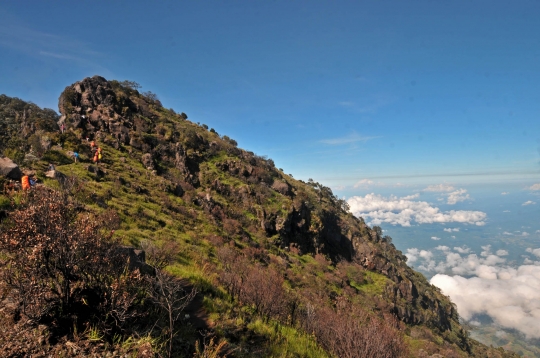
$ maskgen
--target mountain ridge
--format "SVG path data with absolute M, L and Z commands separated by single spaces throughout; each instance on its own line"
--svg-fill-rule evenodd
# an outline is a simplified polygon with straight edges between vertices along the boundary
M 242 262 L 268 275 L 278 274 L 287 295 L 315 296 L 321 317 L 327 308 L 339 312 L 343 299 L 352 311 L 360 308 L 378 319 L 398 319 L 391 325 L 401 333 L 410 350 L 406 356 L 514 356 L 508 352 L 488 348 L 469 338 L 465 329 L 460 325 L 458 313 L 451 301 L 421 275 L 406 265 L 406 258 L 377 227 L 369 228 L 361 218 L 354 217 L 348 210 L 346 202 L 334 196 L 330 188 L 311 180 L 305 182 L 295 179 L 276 168 L 272 160 L 239 148 L 232 138 L 218 135 L 214 130 L 187 120 L 187 115 L 163 108 L 156 95 L 149 92 L 139 93 L 136 82 L 108 81 L 99 75 L 68 85 L 59 98 L 60 117 L 32 108 L 39 118 L 29 118 L 26 108 L 1 112 L 0 123 L 20 140 L 0 146 L 5 155 L 42 174 L 48 162 L 55 162 L 58 169 L 85 182 L 85 203 L 90 210 L 115 210 L 123 223 L 116 234 L 136 246 L 146 241 L 179 241 L 187 253 L 183 261 L 210 268 L 206 275 L 215 279 L 187 275 L 176 261 L 172 269 L 193 282 L 213 287 L 206 289 L 211 297 L 224 286 L 235 303 L 258 306 L 235 288 L 225 264 L 230 256 Z M 256 314 L 304 330 L 309 326 L 268 310 L 254 310 Z M 96 141 L 104 150 L 103 164 L 91 163 L 90 141 Z M 339 354 L 325 339 L 322 330 L 314 339 L 330 354 Z M 65 155 L 66 150 L 79 152 L 83 163 L 72 163 Z M 312 302 L 299 297 L 295 302 L 305 311 Z M 239 338 L 223 333 L 223 337 L 233 344 Z M 7 108 L 7 97 L 2 97 L 3 108 Z M 251 277 L 247 274 L 240 277 L 242 283 Z M 54 182 L 43 178 L 45 184 L 55 186 Z M 36 160 L 27 157 L 31 151 Z M 60 134 L 60 125 L 66 130 Z

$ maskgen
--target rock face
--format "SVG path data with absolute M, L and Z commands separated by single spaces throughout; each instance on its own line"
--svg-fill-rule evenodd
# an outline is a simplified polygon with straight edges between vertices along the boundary
M 142 165 L 150 171 L 156 170 L 156 160 L 167 161 L 174 164 L 183 176 L 182 180 L 196 186 L 198 185 L 198 163 L 201 159 L 195 154 L 188 156 L 185 147 L 174 140 L 181 136 L 186 136 L 190 146 L 195 149 L 209 147 L 208 142 L 195 132 L 181 133 L 170 132 L 163 126 L 159 126 L 154 122 L 157 117 L 154 109 L 161 107 L 159 101 L 143 95 L 133 89 L 126 87 L 115 81 L 108 81 L 98 75 L 75 83 L 65 88 L 59 99 L 59 108 L 61 115 L 58 124 L 65 124 L 66 130 L 74 132 L 82 139 L 88 138 L 92 140 L 103 141 L 117 149 L 123 146 L 129 146 L 144 153 L 140 156 Z
M 89 137 L 94 140 L 100 131 L 112 134 L 117 141 L 122 144 L 129 144 L 130 140 L 130 129 L 133 128 L 132 112 L 137 110 L 137 106 L 127 97 L 118 97 L 112 87 L 110 82 L 99 76 L 95 76 L 83 80 L 67 87 L 59 98 L 59 109 L 62 116 L 59 120 L 58 125 L 64 123 L 67 129 L 82 129 L 83 137 Z
M 22 173 L 17 164 L 16 164 L 10 159 L 6 157 L 7 158 L 0 158 L 0 176 L 11 179 L 16 180 L 20 180 L 22 176 Z
M 47 149 L 49 144 L 48 138 L 41 136 L 42 132 L 53 132 L 58 130 L 57 122 L 59 117 L 52 109 L 42 109 L 34 104 L 25 102 L 17 98 L 8 97 L 2 94 L 0 97 L 0 152 L 10 146 L 11 139 L 16 138 L 20 139 L 16 145 L 20 149 L 24 152 L 28 152 L 32 148 L 36 153 Z

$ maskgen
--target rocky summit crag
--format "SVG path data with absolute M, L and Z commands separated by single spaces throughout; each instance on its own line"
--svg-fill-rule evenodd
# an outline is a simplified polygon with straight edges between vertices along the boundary
M 197 316 L 200 322 L 185 322 L 194 331 L 203 329 L 224 344 L 223 354 L 231 356 L 334 356 L 365 357 L 370 344 L 385 332 L 397 342 L 393 351 L 370 356 L 393 357 L 512 357 L 513 353 L 487 347 L 471 339 L 460 323 L 455 305 L 421 275 L 407 266 L 407 259 L 377 227 L 371 228 L 350 213 L 346 202 L 336 197 L 329 188 L 312 180 L 304 182 L 286 174 L 270 159 L 239 148 L 234 140 L 202 124 L 189 121 L 187 115 L 164 108 L 154 93 L 139 93 L 137 83 L 112 81 L 94 75 L 67 87 L 59 97 L 59 114 L 4 96 L 0 96 L 0 150 L 24 170 L 35 172 L 46 186 L 58 187 L 58 182 L 43 175 L 51 162 L 59 172 L 82 182 L 77 197 L 88 211 L 99 212 L 110 210 L 117 213 L 121 223 L 115 234 L 131 246 L 159 246 L 173 256 L 167 269 L 199 289 L 201 298 Z M 93 163 L 92 141 L 103 149 L 102 163 Z M 197 335 L 187 329 L 182 338 L 192 350 Z M 367 333 L 375 324 L 380 332 L 376 339 Z M 4 199 L 0 210 L 9 211 L 14 206 Z M 75 164 L 70 156 L 74 152 L 80 153 L 80 161 Z M 381 351 L 393 344 L 386 342 L 372 352 Z M 345 335 L 356 333 L 348 344 Z M 341 332 L 349 323 L 355 328 Z M 305 342 L 299 348 L 294 342 Z

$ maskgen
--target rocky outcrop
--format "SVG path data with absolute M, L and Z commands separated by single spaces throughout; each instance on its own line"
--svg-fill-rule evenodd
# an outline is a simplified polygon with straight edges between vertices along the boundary
M 58 127 L 56 123 L 58 120 L 58 116 L 52 109 L 42 109 L 32 103 L 25 102 L 17 98 L 12 98 L 2 94 L 0 97 L 0 152 L 9 147 L 10 147 L 11 139 L 16 138 L 22 139 L 16 142 L 17 149 L 22 149 L 25 153 L 37 144 L 47 150 L 48 146 L 47 139 L 39 136 L 39 132 L 48 132 L 57 131 Z M 33 135 L 35 140 L 31 140 Z M 43 139 L 40 143 L 40 139 Z
M 67 129 L 82 129 L 82 136 L 96 139 L 96 132 L 103 132 L 111 134 L 119 144 L 130 144 L 130 129 L 133 128 L 133 112 L 137 110 L 137 105 L 131 101 L 129 97 L 125 96 L 118 96 L 112 87 L 111 83 L 104 78 L 99 76 L 90 77 L 65 88 L 59 99 L 59 108 L 61 115 L 58 124 L 65 124 Z
M 61 115 L 58 124 L 64 124 L 67 130 L 73 132 L 81 138 L 87 138 L 108 144 L 116 149 L 126 146 L 131 154 L 134 150 L 140 151 L 140 160 L 144 167 L 153 172 L 160 171 L 158 161 L 174 166 L 179 169 L 183 177 L 179 179 L 187 182 L 194 186 L 198 186 L 199 162 L 203 159 L 198 156 L 198 151 L 206 151 L 210 146 L 209 142 L 201 135 L 193 131 L 182 133 L 175 132 L 171 133 L 162 125 L 158 125 L 155 121 L 159 119 L 155 108 L 160 107 L 159 102 L 143 95 L 115 81 L 108 81 L 98 75 L 75 83 L 65 88 L 59 99 L 59 108 Z M 183 137 L 186 144 L 195 152 L 187 156 L 184 145 L 176 141 L 179 137 Z
M 287 196 L 292 196 L 292 193 L 291 188 L 289 184 L 281 180 L 275 180 L 273 184 L 272 183 L 272 188 L 281 194 Z
M 0 176 L 10 179 L 15 180 L 20 180 L 22 176 L 22 173 L 17 164 L 16 164 L 10 159 L 6 157 L 4 158 L 0 158 Z

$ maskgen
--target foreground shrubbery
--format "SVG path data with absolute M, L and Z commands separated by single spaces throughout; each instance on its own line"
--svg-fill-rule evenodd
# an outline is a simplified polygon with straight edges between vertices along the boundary
M 305 332 L 314 336 L 319 344 L 337 357 L 351 357 L 395 358 L 408 356 L 408 349 L 404 341 L 403 334 L 397 329 L 399 325 L 394 317 L 390 315 L 383 320 L 341 297 L 334 301 L 331 306 L 325 301 L 322 294 L 318 295 L 310 290 L 298 290 L 295 295 L 285 290 L 283 276 L 264 258 L 264 250 L 251 249 L 239 254 L 234 248 L 224 246 L 219 248 L 217 254 L 223 268 L 220 277 L 221 281 L 233 298 L 242 303 L 253 307 L 256 312 L 267 320 L 273 319 L 299 328 Z
M 0 354 L 4 356 L 22 356 L 30 354 L 51 354 L 55 342 L 60 342 L 87 338 L 86 352 L 98 352 L 106 346 L 120 345 L 126 349 L 136 350 L 138 356 L 142 345 L 144 352 L 143 356 L 152 356 L 156 354 L 179 355 L 193 349 L 193 345 L 173 335 L 181 321 L 180 314 L 196 293 L 188 292 L 179 280 L 158 269 L 154 275 L 142 276 L 139 270 L 128 270 L 129 258 L 113 233 L 119 222 L 115 212 L 106 212 L 100 215 L 93 215 L 83 210 L 71 197 L 67 191 L 55 191 L 42 187 L 28 193 L 19 207 L 9 214 L 9 218 L 3 222 L 0 234 L 0 275 L 2 326 L 8 325 L 9 329 L 0 330 L 0 346 L 9 349 Z M 32 344 L 9 344 L 24 336 L 17 333 L 35 332 L 39 327 L 41 339 L 26 336 L 25 341 Z M 88 347 L 88 341 L 102 344 Z M 141 344 L 134 344 L 138 339 Z

